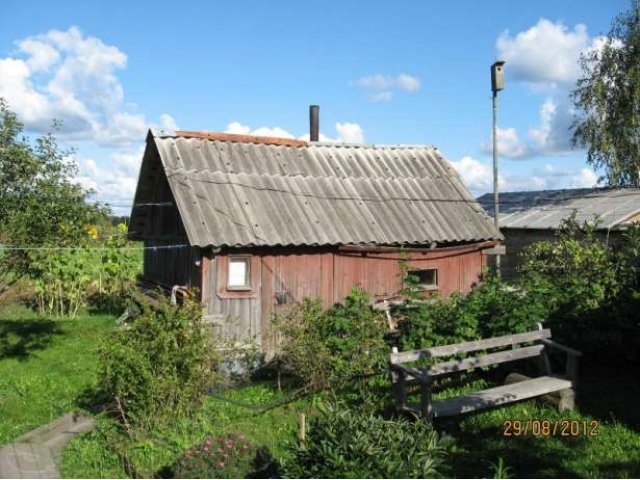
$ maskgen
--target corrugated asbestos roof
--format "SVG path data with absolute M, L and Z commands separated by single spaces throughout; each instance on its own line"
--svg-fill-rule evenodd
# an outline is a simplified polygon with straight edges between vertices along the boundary
M 500 228 L 539 229 L 557 229 L 563 221 L 575 211 L 577 215 L 576 219 L 581 223 L 585 221 L 593 222 L 595 218 L 599 218 L 599 229 L 625 229 L 624 223 L 633 216 L 640 214 L 640 188 L 593 188 L 591 189 L 578 189 L 514 192 L 501 193 L 499 198 L 500 204 Z M 477 199 L 490 215 L 494 213 L 493 194 L 485 194 Z
M 151 133 L 147 141 L 148 152 L 152 141 L 157 149 L 191 244 L 198 246 L 264 246 L 365 244 L 400 245 L 478 241 L 502 238 L 450 165 L 432 146 L 396 146 L 350 145 L 196 132 Z M 142 172 L 135 203 L 143 202 L 140 183 L 144 181 Z M 132 224 L 140 210 L 136 206 L 132 213 Z

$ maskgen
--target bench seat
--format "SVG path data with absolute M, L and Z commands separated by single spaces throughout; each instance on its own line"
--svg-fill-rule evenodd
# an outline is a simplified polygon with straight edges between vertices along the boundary
M 531 398 L 571 388 L 572 382 L 562 378 L 550 376 L 543 376 L 512 384 L 500 386 L 454 398 L 446 399 L 433 402 L 433 413 L 436 418 L 458 415 Z
M 577 375 L 577 362 L 580 352 L 552 341 L 550 330 L 544 329 L 539 325 L 537 330 L 523 333 L 405 352 L 393 351 L 390 358 L 391 375 L 394 386 L 394 399 L 398 411 L 411 411 L 425 417 L 430 421 L 435 418 L 456 416 L 540 396 L 557 405 L 560 411 L 573 408 Z M 524 359 L 536 359 L 542 376 L 531 378 L 516 374 L 512 374 L 507 377 L 508 384 L 447 399 L 432 400 L 432 387 L 434 378 L 477 368 L 483 368 Z M 558 376 L 552 373 L 548 352 L 549 348 L 563 351 L 567 356 L 566 375 Z M 440 362 L 424 367 L 411 367 L 406 364 L 422 360 L 470 353 L 478 351 L 485 352 L 480 355 Z M 419 406 L 409 406 L 407 402 L 409 383 L 419 383 L 421 402 Z M 501 351 L 489 351 L 497 348 L 508 348 Z M 536 343 L 529 346 L 521 345 L 527 343 Z

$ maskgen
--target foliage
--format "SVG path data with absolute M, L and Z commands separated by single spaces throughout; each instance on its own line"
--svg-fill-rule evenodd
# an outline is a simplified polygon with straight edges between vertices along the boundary
M 393 315 L 399 319 L 400 343 L 401 350 L 416 349 L 461 342 L 525 331 L 532 328 L 536 322 L 544 320 L 546 312 L 542 301 L 531 301 L 532 295 L 526 302 L 521 290 L 504 284 L 499 278 L 490 272 L 486 272 L 483 283 L 467 295 L 453 294 L 447 300 L 436 296 L 428 300 L 413 299 L 392 309 Z
M 9 108 L 4 100 L 0 99 L 0 242 L 11 245 L 28 246 L 79 246 L 86 237 L 84 227 L 105 217 L 106 211 L 97 205 L 86 203 L 90 192 L 73 179 L 77 172 L 77 167 L 70 156 L 71 152 L 60 150 L 54 135 L 48 134 L 32 142 L 22 136 L 23 125 L 18 122 L 15 114 Z M 32 269 L 34 250 L 12 250 L 2 256 L 3 270 L 12 272 L 17 275 L 37 276 L 39 272 Z
M 631 185 L 640 186 L 640 139 L 637 134 L 640 122 L 640 1 L 632 0 L 630 9 L 617 17 L 613 22 L 608 36 L 604 37 L 603 44 L 600 48 L 592 48 L 583 53 L 581 57 L 582 76 L 572 94 L 574 103 L 577 109 L 583 112 L 583 116 L 577 123 L 573 138 L 574 144 L 588 148 L 587 161 L 596 167 L 604 167 L 608 184 L 616 186 Z
M 558 339 L 590 354 L 603 355 L 610 361 L 640 360 L 638 355 L 640 327 L 636 314 L 638 302 L 638 257 L 640 238 L 637 228 L 632 228 L 624 238 L 622 248 L 616 249 L 597 236 L 594 224 L 585 223 L 580 226 L 572 215 L 565 220 L 555 242 L 539 242 L 528 247 L 523 253 L 522 262 L 516 282 L 526 293 L 522 300 L 544 305 L 547 311 L 545 324 L 552 328 Z
M 506 479 L 513 478 L 512 469 L 511 467 L 505 465 L 503 458 L 499 457 L 497 463 L 491 463 L 490 465 L 493 472 L 493 477 L 491 478 L 498 479 Z
M 336 406 L 330 406 L 321 408 L 321 413 L 310 421 L 308 434 L 304 443 L 291 444 L 292 458 L 281 462 L 281 470 L 285 478 L 432 478 L 443 474 L 446 451 L 445 445 L 426 422 L 397 419 L 387 420 L 377 414 Z
M 115 229 L 105 229 L 100 238 L 97 226 L 90 226 L 78 246 L 71 249 L 34 251 L 30 253 L 30 270 L 38 309 L 41 314 L 75 317 L 79 309 L 92 301 L 103 310 L 116 313 L 123 308 L 135 283 L 136 276 L 140 269 L 141 257 L 126 239 L 127 227 L 120 223 Z
M 284 370 L 296 377 L 302 383 L 314 385 L 323 385 L 332 380 L 348 377 L 372 374 L 385 366 L 388 350 L 385 338 L 387 327 L 383 313 L 372 310 L 369 304 L 369 296 L 358 288 L 354 288 L 341 304 L 324 311 L 319 300 L 304 299 L 302 303 L 293 307 L 288 314 L 279 316 L 274 319 L 274 326 L 279 339 L 279 352 L 277 360 Z
M 106 236 L 102 242 L 100 253 L 100 262 L 97 269 L 97 278 L 92 283 L 97 286 L 97 302 L 102 309 L 112 312 L 122 310 L 129 293 L 134 287 L 137 276 L 141 269 L 142 259 L 139 251 L 132 248 L 133 243 L 127 240 L 128 229 L 125 223 L 118 223 L 115 228 L 115 232 L 111 233 L 107 230 Z
M 283 446 L 287 440 L 295 437 L 299 411 L 308 409 L 308 401 L 303 399 L 259 413 L 253 409 L 283 398 L 287 393 L 277 391 L 270 381 L 241 387 L 231 388 L 222 393 L 207 397 L 193 418 L 179 419 L 149 431 L 141 438 L 128 436 L 112 418 L 100 415 L 95 432 L 75 438 L 64 452 L 61 473 L 64 478 L 116 478 L 124 476 L 143 478 L 164 478 L 172 476 L 176 460 L 183 458 L 184 453 L 207 437 L 221 437 L 232 431 L 251 439 L 253 445 L 259 446 L 256 458 L 256 471 L 252 474 L 257 478 L 273 478 L 274 470 L 267 452 L 277 457 L 289 455 Z
M 37 251 L 30 254 L 30 269 L 33 280 L 34 289 L 39 313 L 43 315 L 75 317 L 80 307 L 86 304 L 86 300 L 88 296 L 92 278 L 92 251 L 87 247 L 72 250 L 48 251 Z
M 246 478 L 246 475 L 252 472 L 256 449 L 250 441 L 242 434 L 227 433 L 229 434 L 213 437 L 208 437 L 198 445 L 186 451 L 183 457 L 178 460 L 173 468 L 174 478 Z
M 146 430 L 164 422 L 190 416 L 201 404 L 206 388 L 212 380 L 212 353 L 202 321 L 201 308 L 188 300 L 181 306 L 170 305 L 168 301 L 163 301 L 157 310 L 145 305 L 142 314 L 124 328 L 114 332 L 100 345 L 100 367 L 101 387 L 109 399 L 115 403 L 125 427 L 129 430 Z

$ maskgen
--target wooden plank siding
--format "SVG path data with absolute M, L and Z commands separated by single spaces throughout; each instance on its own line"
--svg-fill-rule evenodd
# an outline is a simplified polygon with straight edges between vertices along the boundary
M 418 252 L 365 252 L 341 251 L 336 248 L 286 248 L 227 250 L 216 254 L 206 253 L 202 260 L 202 284 L 206 290 L 202 292 L 207 321 L 218 326 L 215 330 L 239 341 L 254 340 L 262 344 L 265 351 L 272 350 L 273 341 L 270 337 L 269 328 L 273 313 L 283 312 L 306 297 L 322 299 L 325 308 L 342 301 L 354 286 L 359 286 L 377 298 L 390 297 L 399 293 L 402 287 L 401 261 L 405 261 L 409 269 L 438 268 L 438 292 L 445 297 L 454 292 L 468 292 L 478 283 L 486 258 L 476 246 L 466 246 L 459 249 L 441 251 L 437 249 Z M 252 254 L 251 270 L 252 288 L 250 292 L 226 291 L 226 272 L 230 254 Z M 285 298 L 285 304 L 279 304 L 277 297 Z

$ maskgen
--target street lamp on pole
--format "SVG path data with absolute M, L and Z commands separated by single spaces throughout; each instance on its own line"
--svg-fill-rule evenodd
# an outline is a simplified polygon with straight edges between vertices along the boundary
M 494 221 L 496 228 L 499 232 L 499 197 L 498 174 L 497 130 L 497 92 L 504 89 L 504 66 L 505 62 L 498 60 L 491 67 L 491 81 L 493 105 L 493 131 L 492 135 L 493 149 L 493 179 L 494 201 Z M 501 259 L 499 253 L 496 257 L 496 273 L 500 276 Z

